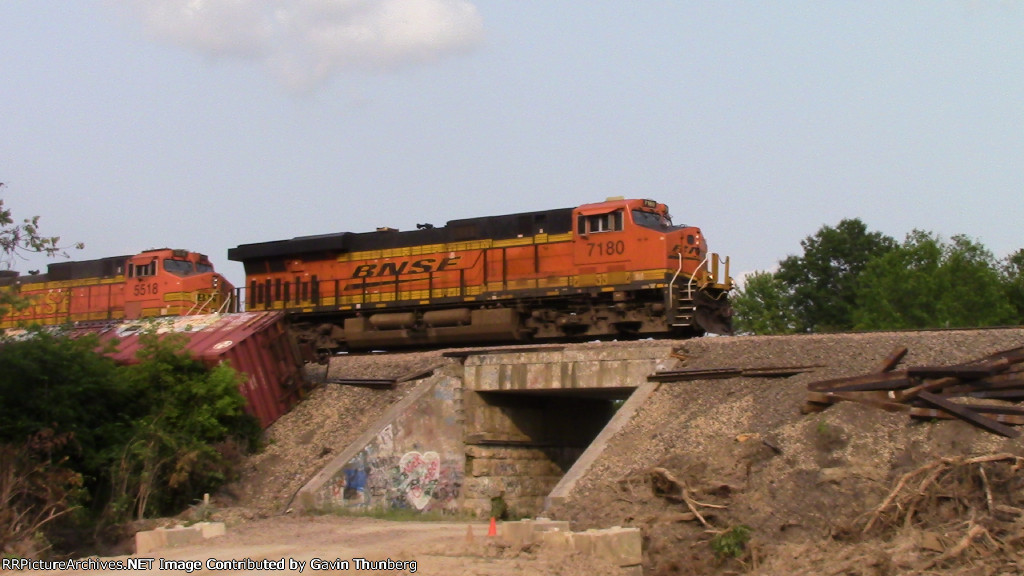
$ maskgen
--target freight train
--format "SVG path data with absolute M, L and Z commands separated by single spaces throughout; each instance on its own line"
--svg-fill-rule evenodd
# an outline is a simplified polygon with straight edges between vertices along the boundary
M 282 310 L 288 312 L 301 340 L 321 351 L 383 349 L 407 346 L 701 335 L 707 332 L 730 333 L 731 310 L 727 296 L 732 287 L 727 260 L 709 252 L 700 228 L 673 224 L 667 205 L 648 199 L 610 198 L 603 202 L 561 209 L 454 220 L 441 227 L 423 223 L 406 232 L 384 227 L 368 233 L 339 233 L 241 245 L 228 250 L 228 258 L 245 265 L 247 310 Z
M 134 319 L 155 316 L 207 314 L 214 312 L 236 311 L 235 287 L 217 272 L 206 255 L 188 251 L 164 248 L 144 251 L 138 254 L 84 261 L 51 263 L 44 274 L 21 275 L 12 271 L 0 271 L 0 290 L 12 290 L 24 298 L 26 306 L 11 310 L 0 319 L 0 328 L 11 328 L 34 324 L 49 325 L 102 320 Z

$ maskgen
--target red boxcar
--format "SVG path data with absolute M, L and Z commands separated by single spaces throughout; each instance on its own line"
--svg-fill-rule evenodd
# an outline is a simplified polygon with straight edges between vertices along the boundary
M 211 367 L 227 360 L 232 367 L 246 375 L 246 379 L 239 389 L 247 400 L 248 411 L 259 419 L 263 427 L 267 427 L 288 411 L 304 397 L 310 386 L 304 371 L 304 362 L 292 335 L 288 330 L 284 314 L 279 312 L 248 312 L 242 313 L 155 318 L 115 322 L 83 324 L 69 330 L 69 335 L 97 334 L 103 344 L 115 340 L 117 344 L 111 356 L 117 363 L 130 364 L 137 362 L 136 355 L 140 346 L 140 335 L 149 332 L 160 334 L 177 333 L 187 337 L 186 349 L 191 355 Z

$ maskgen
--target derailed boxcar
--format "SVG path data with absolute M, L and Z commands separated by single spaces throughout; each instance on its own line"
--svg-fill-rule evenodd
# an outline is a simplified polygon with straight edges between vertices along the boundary
M 112 357 L 117 363 L 130 364 L 137 362 L 137 353 L 141 345 L 140 336 L 146 333 L 166 334 L 173 333 L 182 334 L 187 338 L 185 348 L 191 355 L 208 366 L 214 366 L 224 361 L 247 376 L 239 388 L 247 402 L 247 409 L 266 428 L 298 403 L 311 387 L 304 373 L 304 361 L 286 325 L 284 314 L 280 312 L 247 312 L 241 313 L 157 318 L 84 325 L 69 328 L 69 335 L 96 334 L 102 343 L 117 341 Z

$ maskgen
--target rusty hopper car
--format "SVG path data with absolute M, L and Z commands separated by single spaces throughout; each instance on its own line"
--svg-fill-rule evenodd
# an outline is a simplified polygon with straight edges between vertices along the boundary
M 709 252 L 700 228 L 672 223 L 666 205 L 652 200 L 611 198 L 603 202 L 569 208 L 449 221 L 445 226 L 418 225 L 416 230 L 401 232 L 386 227 L 367 233 L 340 233 L 242 245 L 229 250 L 228 258 L 245 264 L 247 310 L 287 310 L 302 338 L 324 352 L 342 348 L 357 350 L 441 344 L 700 335 L 706 332 L 729 333 L 730 323 L 728 260 Z
M 26 307 L 11 311 L 0 319 L 0 328 L 10 328 L 32 324 L 51 325 L 88 321 L 128 319 L 163 316 L 204 314 L 221 311 L 232 311 L 234 287 L 215 270 L 206 255 L 185 250 L 155 249 L 132 255 L 84 261 L 52 263 L 45 274 L 20 275 L 7 271 L 0 278 L 0 290 L 14 290 L 28 302 Z

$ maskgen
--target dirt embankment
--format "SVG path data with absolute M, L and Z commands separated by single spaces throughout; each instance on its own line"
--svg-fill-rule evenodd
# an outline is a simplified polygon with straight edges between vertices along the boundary
M 414 378 L 444 364 L 455 362 L 435 351 L 394 355 L 368 354 L 337 356 L 327 365 L 310 365 L 306 374 L 317 386 L 306 399 L 272 425 L 266 432 L 264 449 L 260 453 L 247 458 L 243 464 L 240 479 L 224 488 L 217 498 L 220 505 L 232 508 L 220 513 L 232 519 L 264 518 L 285 513 L 288 504 L 296 492 L 340 451 L 347 446 L 383 415 L 387 408 L 407 395 L 415 384 Z M 334 383 L 340 379 L 348 381 L 360 380 L 397 380 L 393 387 L 376 387 Z
M 1006 330 L 719 338 L 688 341 L 679 345 L 689 368 L 706 368 L 816 365 L 815 370 L 787 378 L 736 378 L 661 384 L 559 508 L 553 511 L 556 517 L 571 520 L 575 529 L 616 525 L 640 527 L 644 532 L 645 566 L 648 574 L 707 573 L 888 575 L 895 574 L 1019 574 L 1024 568 L 1024 461 L 1024 442 L 999 437 L 960 421 L 913 421 L 904 413 L 891 413 L 864 404 L 840 403 L 819 413 L 801 414 L 809 382 L 873 372 L 897 345 L 910 350 L 900 367 L 962 363 L 998 351 L 1024 346 L 1024 330 Z M 729 537 L 745 532 L 750 539 L 729 558 Z
M 960 421 L 922 421 L 861 404 L 840 403 L 818 413 L 801 414 L 809 382 L 872 372 L 897 345 L 910 350 L 899 367 L 961 363 L 1001 350 L 1024 346 L 1024 329 L 759 337 L 709 338 L 674 342 L 687 368 L 761 368 L 773 366 L 814 366 L 813 370 L 786 378 L 744 377 L 661 384 L 551 516 L 571 520 L 574 530 L 636 525 L 644 534 L 645 574 L 871 575 L 926 574 L 1017 574 L 1024 571 L 1024 459 L 1024 442 L 1000 437 Z M 230 522 L 233 546 L 294 542 L 339 542 L 356 527 L 348 523 L 379 521 L 279 516 L 294 492 L 324 464 L 409 391 L 408 383 L 387 391 L 327 384 L 270 429 L 267 450 L 249 460 L 242 479 L 216 498 L 215 518 Z M 570 555 L 554 558 L 543 550 L 508 550 L 478 535 L 475 543 L 465 543 L 465 526 L 424 528 L 429 543 L 443 531 L 446 544 L 421 546 L 419 536 L 401 550 L 410 558 L 423 558 L 422 573 L 431 573 L 430 565 L 447 573 L 587 573 L 595 569 L 588 559 Z M 448 360 L 436 352 L 337 360 L 316 378 L 397 378 Z M 406 530 L 403 524 L 386 523 L 368 528 L 375 534 Z M 640 343 L 585 344 L 589 346 L 644 346 Z M 467 571 L 451 570 L 464 561 Z M 748 538 L 731 538 L 744 530 Z

